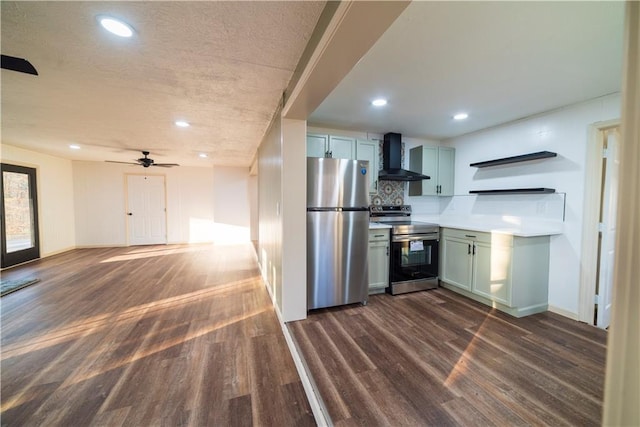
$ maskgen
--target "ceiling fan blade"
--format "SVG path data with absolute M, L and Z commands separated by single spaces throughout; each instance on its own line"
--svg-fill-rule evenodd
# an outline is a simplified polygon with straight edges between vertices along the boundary
M 130 162 L 114 161 L 105 160 L 105 162 L 114 163 L 124 164 L 135 165 L 139 165 L 139 163 Z
M 9 56 L 5 55 L 1 55 L 1 68 L 15 71 L 34 75 L 38 76 L 38 73 L 34 66 L 26 59 Z
M 165 167 L 169 167 L 180 166 L 179 164 L 173 163 L 154 163 L 150 165 L 152 166 Z

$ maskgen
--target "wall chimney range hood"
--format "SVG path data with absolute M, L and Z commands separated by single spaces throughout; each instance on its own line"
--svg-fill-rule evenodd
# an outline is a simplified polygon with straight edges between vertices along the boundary
M 419 181 L 429 179 L 431 178 L 428 176 L 408 170 L 402 169 L 401 134 L 397 133 L 384 133 L 383 150 L 383 169 L 379 171 L 378 178 L 379 180 L 402 181 Z

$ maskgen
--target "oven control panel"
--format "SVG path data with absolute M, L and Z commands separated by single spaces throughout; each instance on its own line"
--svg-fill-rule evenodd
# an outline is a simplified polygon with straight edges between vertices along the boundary
M 395 213 L 399 212 L 406 213 L 411 213 L 411 205 L 370 205 L 370 212 L 381 213 Z

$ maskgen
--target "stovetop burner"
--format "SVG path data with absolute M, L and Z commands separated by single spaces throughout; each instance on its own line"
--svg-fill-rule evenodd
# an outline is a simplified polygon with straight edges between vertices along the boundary
M 370 217 L 372 221 L 388 224 L 392 226 L 392 234 L 396 235 L 405 234 L 432 233 L 439 231 L 439 225 L 424 222 L 411 220 L 411 205 L 374 205 L 370 207 Z

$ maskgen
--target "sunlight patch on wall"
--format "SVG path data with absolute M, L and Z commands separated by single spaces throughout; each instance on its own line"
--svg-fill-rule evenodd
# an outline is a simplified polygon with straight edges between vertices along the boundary
M 214 221 L 210 219 L 196 218 L 190 218 L 189 225 L 189 243 L 193 243 L 212 242 L 214 239 L 215 233 L 215 225 Z
M 219 244 L 236 244 L 250 242 L 250 232 L 249 227 L 239 226 L 221 223 L 217 223 L 213 220 L 196 218 L 190 218 L 189 243 L 212 242 Z

